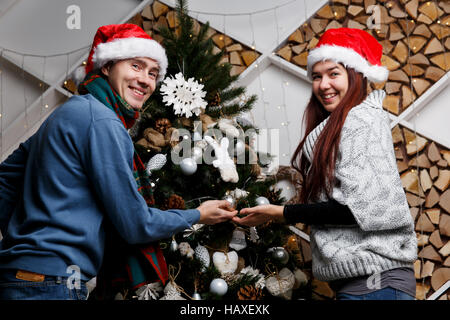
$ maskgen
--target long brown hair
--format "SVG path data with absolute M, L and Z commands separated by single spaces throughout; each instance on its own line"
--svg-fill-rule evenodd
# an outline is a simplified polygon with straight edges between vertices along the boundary
M 330 195 L 332 187 L 334 183 L 334 172 L 336 159 L 338 152 L 341 131 L 348 113 L 351 109 L 361 103 L 367 96 L 367 79 L 360 73 L 351 68 L 346 68 L 348 75 L 348 89 L 345 95 L 336 108 L 331 114 L 323 107 L 313 93 L 303 115 L 303 120 L 306 126 L 305 133 L 303 138 L 297 147 L 291 160 L 292 167 L 301 173 L 303 177 L 300 199 L 303 204 L 317 199 L 320 193 L 324 192 Z M 329 116 L 328 121 L 314 145 L 312 164 L 307 160 L 306 156 L 302 153 L 302 149 L 308 135 L 315 127 Z M 310 165 L 311 167 L 307 175 L 306 173 Z

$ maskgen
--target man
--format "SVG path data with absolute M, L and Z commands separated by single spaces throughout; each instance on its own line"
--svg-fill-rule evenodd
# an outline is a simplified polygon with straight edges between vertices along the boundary
M 212 224 L 231 219 L 237 212 L 230 208 L 227 201 L 206 201 L 196 209 L 163 211 L 150 207 L 153 203 L 150 184 L 143 165 L 136 153 L 127 131 L 138 117 L 138 112 L 155 89 L 156 83 L 164 78 L 168 66 L 164 49 L 135 24 L 101 26 L 96 33 L 86 66 L 76 71 L 76 78 L 84 80 L 79 87 L 80 96 L 74 96 L 52 113 L 34 135 L 24 143 L 0 165 L 0 229 L 3 235 L 0 245 L 0 299 L 86 299 L 87 290 L 84 282 L 96 276 L 101 268 L 116 268 L 103 260 L 106 238 L 115 237 L 111 257 L 126 255 L 127 266 L 133 286 L 145 284 L 148 277 L 142 280 L 142 255 L 147 265 L 153 266 L 154 280 L 167 280 L 167 270 L 156 240 L 168 237 L 197 223 Z M 74 271 L 80 278 L 81 285 L 66 281 Z M 105 278 L 115 273 L 108 269 Z M 126 241 L 129 252 L 122 250 Z M 136 276 L 133 268 L 138 268 Z

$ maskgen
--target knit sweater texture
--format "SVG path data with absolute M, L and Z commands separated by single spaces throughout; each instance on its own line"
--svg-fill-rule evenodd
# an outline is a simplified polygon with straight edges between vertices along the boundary
M 413 222 L 397 168 L 388 116 L 381 106 L 386 93 L 381 90 L 371 92 L 361 104 L 351 109 L 346 118 L 341 133 L 339 149 L 335 166 L 335 182 L 332 189 L 331 198 L 349 207 L 358 224 L 352 225 L 334 225 L 312 226 L 310 234 L 314 277 L 321 281 L 325 281 L 369 275 L 400 267 L 413 267 L 413 263 L 417 258 L 417 242 Z M 329 118 L 327 118 L 316 127 L 308 136 L 302 151 L 311 164 L 314 145 Z M 323 192 L 317 201 L 326 201 L 330 198 Z

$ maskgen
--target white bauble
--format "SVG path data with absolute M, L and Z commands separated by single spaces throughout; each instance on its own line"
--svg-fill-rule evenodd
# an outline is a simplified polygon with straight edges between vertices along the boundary
M 215 278 L 210 284 L 210 292 L 217 295 L 222 296 L 227 293 L 228 287 L 226 281 L 220 278 Z
M 265 197 L 261 196 L 259 197 L 257 197 L 255 201 L 258 206 L 261 205 L 265 205 L 270 204 L 269 200 Z
M 195 173 L 197 170 L 197 163 L 191 158 L 186 158 L 181 161 L 180 165 L 181 171 L 182 169 L 183 174 L 187 175 L 191 175 Z

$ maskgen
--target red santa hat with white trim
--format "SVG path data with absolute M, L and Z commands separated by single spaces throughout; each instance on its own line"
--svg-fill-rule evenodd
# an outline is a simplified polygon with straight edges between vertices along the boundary
M 307 76 L 311 79 L 312 68 L 318 62 L 326 60 L 330 60 L 348 67 L 352 68 L 361 73 L 371 82 L 383 82 L 387 80 L 389 72 L 387 68 L 383 67 L 381 64 L 382 51 L 383 49 L 380 43 L 372 36 L 364 30 L 349 28 L 340 28 L 336 29 L 328 29 L 321 37 L 315 48 L 309 52 L 307 59 Z
M 82 82 L 86 75 L 90 72 L 101 68 L 110 61 L 115 61 L 137 57 L 147 57 L 153 59 L 158 63 L 159 71 L 157 81 L 164 79 L 168 65 L 168 60 L 164 48 L 158 42 L 153 39 L 141 28 L 134 24 L 115 24 L 99 27 L 94 37 L 93 43 L 91 47 L 87 62 L 85 65 L 77 68 L 71 76 L 77 85 Z

